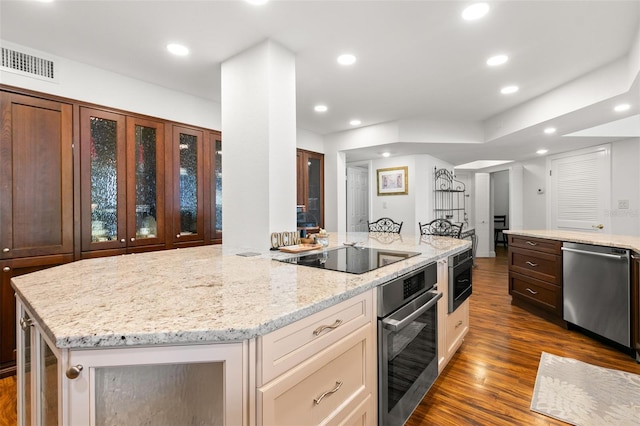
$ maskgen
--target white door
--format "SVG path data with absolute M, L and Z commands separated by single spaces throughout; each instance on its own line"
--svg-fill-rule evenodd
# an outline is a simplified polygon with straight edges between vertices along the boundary
M 369 215 L 369 192 L 368 169 L 360 167 L 347 167 L 347 232 L 368 232 L 367 223 Z
M 478 239 L 477 253 L 477 257 L 491 257 L 495 256 L 493 249 L 493 244 L 494 240 L 491 230 L 493 223 L 491 209 L 491 182 L 489 173 L 475 173 L 475 214 L 476 218 L 475 227 L 475 232 Z
M 549 161 L 549 190 L 550 194 L 549 217 L 550 229 L 561 229 L 610 233 L 610 197 L 609 192 L 611 183 L 610 170 L 610 147 L 606 145 L 551 157 Z

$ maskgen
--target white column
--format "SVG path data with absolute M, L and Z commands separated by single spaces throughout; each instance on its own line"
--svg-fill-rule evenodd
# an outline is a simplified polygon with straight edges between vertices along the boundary
M 296 231 L 296 136 L 295 57 L 292 53 L 272 41 L 268 40 L 223 62 L 221 70 L 223 161 L 222 171 L 223 187 L 223 245 L 261 250 L 270 248 L 270 232 Z

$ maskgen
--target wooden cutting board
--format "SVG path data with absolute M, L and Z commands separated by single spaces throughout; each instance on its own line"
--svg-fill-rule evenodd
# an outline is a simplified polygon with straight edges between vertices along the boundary
M 279 250 L 288 253 L 296 253 L 314 250 L 322 248 L 322 245 L 318 244 L 300 244 L 296 245 L 279 247 Z

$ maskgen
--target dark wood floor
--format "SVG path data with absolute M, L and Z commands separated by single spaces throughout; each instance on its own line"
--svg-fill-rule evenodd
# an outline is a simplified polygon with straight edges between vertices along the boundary
M 530 411 L 529 407 L 541 351 L 573 358 L 596 365 L 640 374 L 640 366 L 628 355 L 598 342 L 575 331 L 566 330 L 539 318 L 517 307 L 511 306 L 507 288 L 507 258 L 505 249 L 499 250 L 497 258 L 481 258 L 476 260 L 477 266 L 474 270 L 474 293 L 470 301 L 470 330 L 463 344 L 408 422 L 406 426 L 429 425 L 563 425 L 563 423 Z M 15 378 L 0 379 L 0 425 L 14 426 L 16 422 L 15 393 Z
M 561 328 L 510 304 L 511 298 L 508 294 L 507 263 L 506 250 L 502 249 L 496 258 L 479 258 L 473 273 L 473 295 L 470 300 L 470 330 L 462 346 L 454 356 L 406 425 L 563 425 L 567 424 L 533 412 L 529 409 L 539 361 L 542 351 L 579 360 L 604 367 L 640 374 L 640 365 L 629 355 L 609 347 L 578 332 Z

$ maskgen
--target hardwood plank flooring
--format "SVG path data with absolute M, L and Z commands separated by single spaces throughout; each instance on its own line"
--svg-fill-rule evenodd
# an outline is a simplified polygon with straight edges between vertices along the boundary
M 436 425 L 566 425 L 561 422 L 529 410 L 540 357 L 542 351 L 579 360 L 604 367 L 617 369 L 640 374 L 640 365 L 629 355 L 601 343 L 576 331 L 564 329 L 510 304 L 512 299 L 508 294 L 508 270 L 506 250 L 499 247 L 498 258 L 478 258 L 473 273 L 473 295 L 470 300 L 470 329 L 461 347 L 406 424 L 407 426 Z
M 506 250 L 499 248 L 498 258 L 476 258 L 477 267 L 473 269 L 474 292 L 470 302 L 470 330 L 463 344 L 409 420 L 406 426 L 431 425 L 564 425 L 564 423 L 530 411 L 529 407 L 541 352 L 546 351 L 557 355 L 570 357 L 593 364 L 640 374 L 640 365 L 630 356 L 575 331 L 563 329 L 510 304 L 511 300 L 507 289 L 508 279 Z M 0 380 L 0 426 L 16 426 L 16 385 L 15 376 Z

